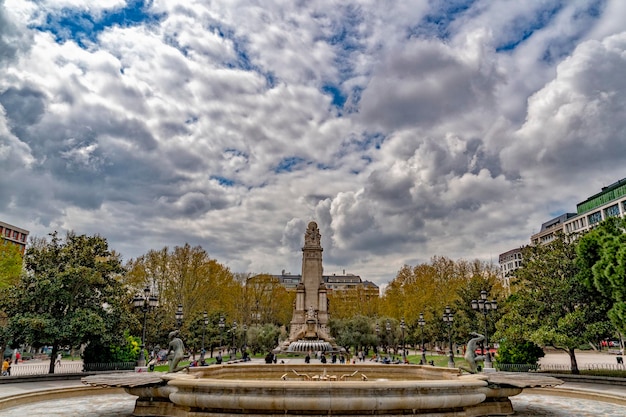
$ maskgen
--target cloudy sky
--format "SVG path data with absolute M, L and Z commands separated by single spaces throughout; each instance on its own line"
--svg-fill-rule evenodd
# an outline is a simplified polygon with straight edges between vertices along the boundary
M 405 264 L 427 263 L 433 255 L 497 262 L 498 254 L 527 243 L 543 222 L 562 213 L 575 211 L 576 204 L 626 175 L 626 1 L 455 0 L 0 0 L 0 220 L 22 227 L 40 238 L 53 230 L 103 235 L 126 260 L 165 246 L 198 245 L 235 272 L 299 273 L 304 232 L 308 221 L 315 220 L 321 228 L 325 273 L 353 273 L 383 285 Z

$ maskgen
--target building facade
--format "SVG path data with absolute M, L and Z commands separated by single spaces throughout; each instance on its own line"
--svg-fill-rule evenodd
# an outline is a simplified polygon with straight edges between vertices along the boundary
M 503 282 L 503 286 L 508 289 L 510 284 L 510 278 L 513 274 L 513 272 L 521 266 L 522 258 L 522 247 L 513 249 L 499 255 L 499 264 L 500 268 L 501 278 Z
M 328 293 L 340 291 L 347 291 L 353 289 L 362 288 L 366 294 L 372 297 L 380 297 L 380 287 L 371 281 L 363 280 L 360 276 L 348 273 L 347 275 L 344 270 L 342 275 L 338 275 L 334 274 L 330 275 L 321 275 Z M 302 279 L 302 275 L 296 275 L 287 273 L 283 270 L 281 275 L 273 275 L 287 290 L 295 290 Z
M 626 214 L 626 178 L 618 181 L 606 187 L 602 188 L 601 192 L 596 194 L 577 204 L 577 213 L 564 223 L 564 233 L 567 235 L 584 232 L 592 228 L 602 221 L 610 217 L 624 217 Z
M 8 241 L 18 246 L 23 254 L 25 250 L 29 233 L 29 231 L 7 223 L 0 221 L 0 235 L 4 241 Z
M 543 223 L 539 232 L 531 236 L 530 240 L 532 244 L 536 245 L 541 244 L 545 244 L 550 242 L 555 239 L 557 233 L 564 233 L 564 226 L 567 221 L 572 217 L 576 216 L 576 213 L 566 213 L 552 219 L 548 221 Z
M 545 244 L 551 242 L 559 232 L 567 236 L 573 236 L 591 229 L 604 220 L 610 217 L 626 217 L 626 177 L 604 188 L 598 193 L 577 204 L 577 212 L 563 214 L 543 223 L 539 232 L 531 236 L 530 243 L 534 245 Z M 510 279 L 514 274 L 514 270 L 520 267 L 522 263 L 522 257 L 521 248 L 507 251 L 499 255 L 499 263 L 503 284 L 508 288 Z

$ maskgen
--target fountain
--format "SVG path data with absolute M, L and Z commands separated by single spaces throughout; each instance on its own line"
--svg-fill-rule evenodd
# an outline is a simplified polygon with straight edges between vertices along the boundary
M 521 393 L 524 388 L 552 386 L 562 383 L 557 379 L 530 374 L 508 376 L 502 373 L 477 374 L 463 375 L 459 369 L 442 368 L 425 365 L 339 364 L 266 364 L 246 363 L 187 368 L 183 372 L 130 374 L 93 376 L 82 379 L 85 384 L 109 387 L 121 387 L 137 398 L 133 415 L 148 417 L 255 416 L 379 415 L 384 416 L 400 416 L 408 414 L 429 417 L 501 415 L 514 414 L 509 397 Z M 322 249 L 317 224 L 311 221 L 306 230 L 302 266 L 302 281 L 297 287 L 289 338 L 276 348 L 274 352 L 301 353 L 315 351 L 340 351 L 328 330 L 328 304 L 322 274 Z
M 281 415 L 285 416 L 320 415 L 370 415 L 399 416 L 408 414 L 433 417 L 509 415 L 514 413 L 509 397 L 519 394 L 525 388 L 555 386 L 562 382 L 554 378 L 530 374 L 517 374 L 495 373 L 462 375 L 461 370 L 419 365 L 386 365 L 374 364 L 330 365 L 277 364 L 231 364 L 192 368 L 182 373 L 149 373 L 126 375 L 106 375 L 85 377 L 82 382 L 93 385 L 124 388 L 128 393 L 138 397 L 133 415 L 148 417 L 253 416 Z

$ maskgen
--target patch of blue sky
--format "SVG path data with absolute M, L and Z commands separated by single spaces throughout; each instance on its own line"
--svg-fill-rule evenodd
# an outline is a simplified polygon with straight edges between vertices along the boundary
M 345 80 L 353 78 L 355 74 L 355 62 L 354 55 L 365 51 L 363 40 L 366 35 L 362 33 L 364 18 L 361 9 L 357 6 L 351 5 L 347 5 L 342 8 L 341 18 L 333 22 L 328 34 L 320 39 L 332 46 L 335 52 L 334 65 L 339 75 L 337 80 L 327 80 L 322 84 L 320 88 L 323 93 L 332 96 L 332 105 L 341 111 L 347 100 L 347 93 L 343 91 L 341 85 Z
M 221 185 L 226 187 L 230 187 L 234 186 L 235 182 L 234 180 L 224 177 L 215 175 L 210 177 L 210 179 L 216 181 Z
M 241 156 L 246 158 L 247 159 L 248 158 L 248 154 L 246 152 L 239 150 L 235 148 L 225 148 L 224 151 L 224 153 L 235 156 Z
M 548 64 L 552 64 L 561 60 L 565 57 L 570 55 L 578 43 L 594 25 L 595 21 L 600 17 L 606 5 L 606 0 L 597 0 L 581 6 L 571 17 L 573 24 L 570 26 L 576 30 L 568 34 L 563 34 L 559 37 L 552 40 L 548 44 L 541 58 L 542 61 Z M 512 36 L 495 49 L 496 51 L 506 53 L 515 49 L 535 33 L 550 24 L 564 7 L 563 2 L 537 11 L 530 19 L 521 20 L 514 22 L 513 27 Z
M 550 64 L 561 61 L 565 57 L 569 56 L 576 47 L 581 39 L 584 38 L 588 31 L 592 29 L 595 23 L 602 14 L 606 5 L 606 0 L 599 0 L 589 4 L 585 7 L 578 10 L 572 15 L 572 19 L 576 22 L 573 26 L 578 30 L 572 33 L 568 36 L 564 36 L 552 41 L 546 48 L 541 58 L 543 62 Z
M 46 15 L 45 22 L 32 28 L 42 31 L 49 32 L 54 35 L 57 42 L 61 43 L 71 40 L 75 41 L 78 45 L 84 48 L 90 43 L 95 43 L 99 34 L 108 28 L 115 26 L 128 27 L 143 24 L 153 24 L 158 22 L 165 16 L 149 11 L 153 0 L 128 0 L 125 7 L 106 10 L 98 15 L 91 14 L 89 10 L 76 8 L 63 8 L 59 12 Z
M 409 28 L 408 33 L 408 38 L 417 37 L 447 39 L 452 35 L 451 31 L 451 27 L 454 21 L 459 17 L 469 12 L 474 3 L 478 0 L 430 0 L 430 10 L 418 24 Z
M 239 36 L 236 31 L 223 25 L 218 21 L 212 21 L 206 28 L 220 37 L 231 42 L 237 59 L 221 63 L 227 68 L 234 69 L 238 69 L 246 71 L 252 71 L 261 75 L 265 78 L 267 87 L 272 89 L 276 84 L 276 79 L 273 73 L 264 69 L 253 63 L 247 50 L 247 45 L 248 43 L 245 37 Z
M 555 18 L 564 6 L 560 1 L 556 3 L 545 3 L 545 7 L 536 10 L 533 15 L 523 17 L 510 22 L 508 29 L 510 36 L 504 38 L 502 43 L 496 46 L 496 52 L 505 52 L 514 50 L 536 32 L 548 26 Z
M 363 155 L 372 149 L 380 149 L 382 143 L 386 140 L 386 136 L 382 133 L 378 132 L 363 132 L 360 136 L 352 135 L 344 140 L 336 156 L 340 158 L 346 155 L 357 153 L 362 153 Z
M 386 137 L 385 135 L 379 132 L 365 132 L 361 135 L 362 139 L 356 143 L 360 146 L 360 150 L 367 150 L 373 147 L 376 149 L 380 149 L 381 145 L 385 141 Z
M 347 99 L 347 97 L 341 90 L 338 86 L 329 84 L 322 87 L 322 91 L 326 94 L 330 95 L 332 98 L 332 104 L 338 108 L 342 108 Z
M 277 166 L 272 170 L 276 173 L 291 172 L 299 168 L 306 161 L 302 158 L 298 157 L 288 157 L 281 160 Z

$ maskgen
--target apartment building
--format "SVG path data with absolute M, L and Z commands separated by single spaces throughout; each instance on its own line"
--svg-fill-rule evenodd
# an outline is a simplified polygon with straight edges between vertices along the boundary
M 626 177 L 608 186 L 602 188 L 601 192 L 598 193 L 577 204 L 577 213 L 573 216 L 565 221 L 563 225 L 564 232 L 566 235 L 583 232 L 589 230 L 602 221 L 610 217 L 624 217 L 626 214 Z
M 572 235 L 587 231 L 609 217 L 626 216 L 626 177 L 614 183 L 602 188 L 600 192 L 577 204 L 575 213 L 566 213 L 556 217 L 542 224 L 540 231 L 530 237 L 531 244 L 535 245 L 548 243 L 554 239 L 557 233 L 561 232 L 566 235 Z M 507 251 L 499 255 L 499 262 L 503 284 L 508 288 L 509 280 L 515 270 L 521 266 L 522 260 L 521 248 Z
M 510 282 L 510 278 L 514 270 L 518 269 L 521 265 L 522 259 L 522 248 L 520 247 L 508 251 L 499 255 L 499 259 L 500 273 L 504 288 L 509 288 Z
M 539 232 L 531 236 L 530 240 L 533 245 L 548 243 L 554 239 L 557 233 L 562 232 L 564 233 L 564 225 L 568 220 L 576 215 L 576 213 L 566 213 L 552 219 L 548 221 L 543 223 Z
M 347 275 L 344 270 L 342 275 L 333 274 L 331 275 L 323 275 L 322 277 L 327 290 L 330 293 L 334 291 L 345 291 L 356 288 L 360 288 L 364 289 L 367 296 L 378 297 L 380 296 L 380 288 L 374 283 L 366 280 L 362 280 L 360 276 L 348 273 Z M 301 275 L 295 275 L 287 273 L 283 270 L 281 275 L 274 275 L 274 277 L 278 279 L 283 286 L 289 290 L 295 290 L 297 286 L 300 282 L 302 277 Z
M 0 237 L 4 240 L 2 241 L 7 241 L 19 246 L 22 253 L 24 253 L 26 247 L 29 231 L 7 223 L 0 221 Z

